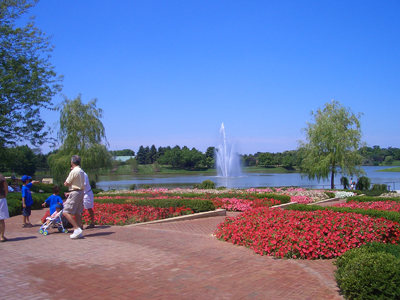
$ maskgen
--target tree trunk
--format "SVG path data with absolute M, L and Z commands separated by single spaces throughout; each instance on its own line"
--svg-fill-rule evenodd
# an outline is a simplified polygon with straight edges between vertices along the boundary
M 331 189 L 334 189 L 335 185 L 334 187 L 334 170 L 332 170 L 331 179 Z

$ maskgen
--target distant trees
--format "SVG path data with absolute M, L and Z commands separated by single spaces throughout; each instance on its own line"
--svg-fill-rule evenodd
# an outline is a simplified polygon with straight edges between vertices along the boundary
M 118 150 L 110 151 L 110 154 L 113 156 L 135 156 L 135 152 L 133 150 L 129 149 L 124 149 L 122 150 Z
M 364 173 L 361 169 L 363 159 L 358 150 L 363 146 L 360 121 L 361 114 L 354 115 L 349 108 L 345 108 L 337 101 L 333 100 L 332 102 L 326 103 L 324 107 L 319 109 L 311 114 L 315 123 L 307 123 L 307 126 L 303 130 L 306 136 L 306 141 L 301 141 L 299 147 L 303 153 L 303 158 L 301 166 L 301 172 L 310 179 L 327 179 L 330 175 L 331 183 L 331 188 L 334 188 L 334 178 L 340 169 L 341 174 L 356 175 L 358 176 Z

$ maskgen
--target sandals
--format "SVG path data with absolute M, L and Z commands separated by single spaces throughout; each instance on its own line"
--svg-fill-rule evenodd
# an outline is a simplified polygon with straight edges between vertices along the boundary
M 4 238 L 0 240 L 0 242 L 4 242 L 8 241 L 8 239 L 4 237 Z
M 30 228 L 34 226 L 30 223 L 26 223 L 22 225 L 22 228 Z

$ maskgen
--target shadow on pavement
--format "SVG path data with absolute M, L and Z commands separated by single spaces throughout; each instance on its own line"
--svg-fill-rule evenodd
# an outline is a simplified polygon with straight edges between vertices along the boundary
M 16 242 L 24 240 L 33 239 L 38 237 L 36 236 L 30 236 L 26 237 L 21 237 L 11 238 L 7 238 L 7 241 L 4 243 L 15 242 Z
M 98 232 L 94 233 L 86 234 L 84 230 L 84 234 L 83 236 L 84 238 L 89 237 L 101 236 L 105 236 L 110 235 L 116 233 L 114 232 Z

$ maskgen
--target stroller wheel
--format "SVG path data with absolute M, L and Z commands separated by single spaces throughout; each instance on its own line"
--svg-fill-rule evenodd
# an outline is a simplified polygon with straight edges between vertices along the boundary
M 62 227 L 58 227 L 58 230 L 60 233 L 63 232 L 63 228 Z
M 48 231 L 46 229 L 43 233 L 43 235 L 48 235 Z
M 65 228 L 63 232 L 66 234 L 68 233 L 68 230 L 66 229 Z
M 43 232 L 43 229 L 39 229 L 39 233 L 42 234 L 43 234 L 44 230 Z

